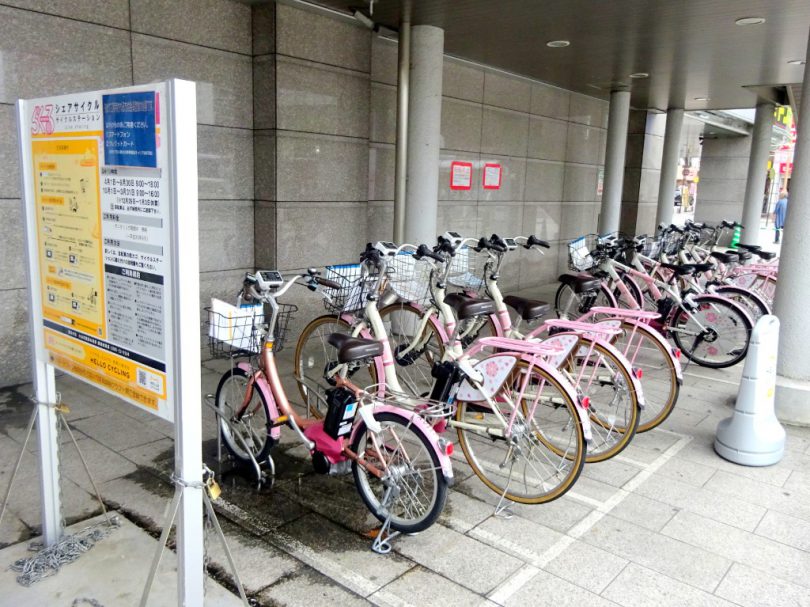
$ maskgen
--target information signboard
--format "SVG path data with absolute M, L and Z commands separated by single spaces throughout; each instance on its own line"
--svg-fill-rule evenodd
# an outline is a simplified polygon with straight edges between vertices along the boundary
M 166 351 L 172 334 L 172 276 L 170 260 L 170 179 L 168 145 L 162 145 L 160 103 L 166 99 L 166 83 L 115 91 L 102 91 L 58 96 L 22 102 L 21 116 L 28 128 L 23 130 L 23 164 L 27 166 L 26 198 L 35 205 L 34 233 L 40 305 L 35 310 L 36 329 L 43 332 L 41 360 L 173 422 L 171 373 L 172 362 Z
M 453 161 L 450 166 L 450 190 L 470 190 L 472 186 L 472 177 L 473 165 L 471 162 Z

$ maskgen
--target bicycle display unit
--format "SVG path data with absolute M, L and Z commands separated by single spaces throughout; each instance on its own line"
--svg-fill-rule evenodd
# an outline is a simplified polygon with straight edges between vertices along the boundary
M 627 449 L 635 435 L 663 425 L 677 404 L 683 377 L 680 359 L 715 368 L 735 365 L 745 357 L 754 322 L 771 308 L 779 261 L 771 254 L 743 244 L 736 251 L 719 247 L 725 231 L 739 225 L 726 221 L 714 227 L 689 222 L 684 226 L 660 226 L 655 236 L 587 235 L 567 244 L 570 273 L 561 275 L 553 307 L 542 301 L 502 293 L 498 282 L 505 264 L 522 249 L 539 255 L 522 261 L 534 264 L 551 245 L 533 236 L 468 238 L 448 231 L 434 244 L 369 243 L 356 263 L 309 270 L 286 280 L 276 271 L 247 274 L 235 307 L 211 304 L 208 330 L 211 355 L 231 361 L 209 403 L 217 415 L 220 439 L 233 461 L 272 481 L 275 469 L 271 453 L 286 426 L 309 451 L 315 471 L 327 474 L 351 474 L 362 501 L 381 524 L 371 548 L 387 553 L 396 534 L 423 532 L 440 516 L 453 478 L 452 462 L 465 462 L 483 484 L 499 496 L 495 514 L 508 517 L 511 503 L 540 504 L 559 498 L 574 486 L 584 466 L 607 460 Z M 304 405 L 298 409 L 289 402 L 275 361 L 297 307 L 277 301 L 297 282 L 322 296 L 327 313 L 310 321 L 296 340 L 292 369 Z

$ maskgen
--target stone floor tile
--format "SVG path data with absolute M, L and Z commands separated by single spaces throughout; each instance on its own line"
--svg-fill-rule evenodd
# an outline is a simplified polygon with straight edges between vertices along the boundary
M 385 602 L 388 595 L 392 594 L 396 597 L 404 600 L 411 605 L 440 605 L 444 607 L 471 607 L 486 604 L 485 599 L 454 583 L 448 579 L 421 567 L 417 566 L 398 578 L 370 597 L 371 601 Z
M 344 588 L 327 577 L 311 569 L 299 573 L 286 578 L 262 591 L 257 597 L 262 604 L 284 607 L 309 607 L 325 605 L 339 605 L 343 607 L 359 607 L 372 605 L 368 601 Z
M 810 588 L 810 579 L 807 574 L 810 570 L 810 553 L 774 541 L 685 511 L 675 516 L 660 533 L 722 556 L 730 560 L 741 563 L 768 573 L 772 575 Z
M 808 521 L 810 521 L 810 501 L 799 499 L 783 488 L 720 471 L 705 484 L 707 489 L 726 495 L 733 496 L 745 501 Z
M 656 474 L 664 476 L 698 487 L 702 487 L 716 471 L 716 467 L 706 465 L 678 457 L 673 457 L 657 470 Z
M 810 471 L 804 471 L 794 470 L 783 486 L 784 490 L 805 500 L 810 500 Z
M 9 510 L 7 509 L 0 524 L 0 548 L 2 548 L 25 540 L 31 537 L 31 530 L 24 524 L 22 520 Z
M 75 482 L 88 490 L 93 489 L 81 459 L 83 457 L 92 476 L 97 484 L 132 473 L 136 470 L 136 466 L 118 453 L 91 439 L 78 442 L 81 455 L 76 450 L 75 445 L 68 445 L 61 449 L 61 455 L 62 459 L 61 466 L 63 473 Z
M 321 560 L 333 563 L 346 570 L 355 572 L 366 578 L 369 587 L 373 587 L 372 592 L 391 582 L 413 566 L 411 562 L 394 553 L 381 558 L 370 550 L 371 540 L 361 538 L 356 534 L 339 526 L 316 514 L 311 513 L 281 527 L 282 533 L 294 539 L 316 553 Z M 432 528 L 429 532 L 416 537 L 433 537 Z M 394 543 L 395 549 L 402 547 L 398 537 Z
M 580 496 L 584 497 L 586 501 L 593 501 L 604 502 L 613 496 L 616 492 L 617 488 L 601 481 L 581 475 L 576 483 L 568 493 L 576 500 L 576 496 Z M 598 466 L 601 464 L 586 464 L 586 466 Z
M 538 574 L 509 598 L 505 603 L 506 607 L 522 607 L 527 605 L 549 607 L 608 607 L 616 604 L 579 586 L 566 581 L 550 573 L 540 570 Z M 582 571 L 582 575 L 586 576 L 588 572 Z
M 8 507 L 35 535 L 40 535 L 42 519 L 39 482 L 34 483 L 16 483 Z M 101 512 L 101 507 L 96 498 L 68 478 L 62 478 L 61 483 L 61 497 L 62 517 L 69 524 L 86 519 Z
M 755 531 L 756 534 L 808 552 L 810 553 L 810 522 L 770 510 L 765 515 Z
M 521 561 L 466 535 L 458 533 L 440 525 L 435 525 L 426 532 L 415 536 L 397 538 L 396 550 L 419 564 L 444 576 L 479 594 L 487 593 L 522 566 Z
M 566 495 L 549 503 L 534 505 L 515 504 L 511 506 L 512 510 L 521 517 L 528 519 L 560 532 L 566 532 L 592 512 L 593 507 L 577 501 Z
M 688 511 L 753 532 L 765 512 L 765 508 L 730 496 L 715 492 L 703 487 L 696 487 L 671 478 L 654 474 L 637 489 L 638 494 L 660 501 L 680 509 Z
M 581 541 L 575 541 L 558 556 L 545 566 L 545 570 L 566 580 L 597 594 L 602 592 L 627 564 L 627 560 L 594 546 Z
M 167 468 L 171 469 L 174 461 L 174 441 L 168 438 L 163 438 L 154 442 L 141 445 L 120 451 L 122 456 L 139 466 L 144 465 L 152 467 Z
M 539 562 L 545 552 L 563 537 L 562 534 L 549 528 L 518 516 L 514 516 L 508 519 L 501 517 L 492 516 L 469 532 L 469 536 L 510 554 L 526 562 L 532 563 Z
M 630 493 L 617 505 L 611 510 L 610 514 L 615 517 L 640 526 L 653 531 L 659 531 L 680 509 L 669 504 L 634 493 Z
M 710 592 L 717 586 L 730 565 L 730 560 L 710 552 L 648 530 L 608 515 L 583 536 L 582 540 L 624 558 L 679 580 Z
M 164 437 L 165 435 L 151 428 L 146 424 L 135 420 L 117 411 L 110 412 L 79 420 L 73 423 L 75 427 L 111 449 L 118 451 L 139 445 L 156 441 Z
M 627 482 L 641 472 L 641 468 L 636 465 L 614 459 L 609 460 L 595 464 L 587 465 L 583 468 L 582 477 L 592 479 L 616 487 L 621 487 Z
M 632 607 L 731 607 L 735 604 L 694 587 L 631 562 L 607 588 L 601 595 L 623 606 Z
M 458 491 L 450 490 L 446 504 L 439 520 L 449 527 L 461 533 L 465 533 L 493 515 L 494 509 L 491 504 L 468 496 Z
M 744 607 L 810 607 L 810 594 L 805 587 L 799 586 L 739 563 L 734 563 L 729 571 L 714 593 Z
M 147 472 L 139 471 L 127 477 L 116 479 L 100 484 L 99 489 L 106 503 L 115 509 L 122 511 L 129 518 L 137 522 L 141 526 L 156 532 L 162 529 L 166 516 L 166 511 L 174 493 L 173 487 L 168 483 L 161 480 Z
M 718 469 L 724 472 L 781 487 L 790 475 L 791 468 L 779 466 L 759 467 L 742 466 L 720 458 L 714 450 L 714 433 L 710 438 L 702 441 L 694 440 L 689 447 L 678 453 L 677 457 Z

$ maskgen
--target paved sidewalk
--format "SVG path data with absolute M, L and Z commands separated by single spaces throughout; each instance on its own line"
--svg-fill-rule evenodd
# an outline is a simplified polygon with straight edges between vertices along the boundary
M 446 605 L 678 605 L 810 605 L 810 429 L 788 427 L 787 453 L 779 464 L 765 468 L 745 468 L 720 459 L 711 448 L 717 423 L 729 415 L 743 365 L 724 372 L 690 366 L 676 409 L 662 428 L 636 437 L 624 454 L 605 463 L 588 465 L 573 490 L 553 503 L 533 507 L 515 506 L 512 520 L 492 516 L 497 497 L 485 489 L 462 460 L 456 459 L 457 480 L 440 523 L 421 535 L 396 539 L 394 553 L 384 557 L 370 553 L 367 532 L 375 526 L 348 477 L 317 476 L 289 432 L 275 453 L 277 476 L 275 487 L 257 492 L 246 479 L 232 474 L 222 475 L 223 495 L 217 506 L 247 591 L 262 605 L 360 604 L 395 605 L 441 604 Z M 172 426 L 70 378 L 60 377 L 56 384 L 72 411 L 67 417 L 107 503 L 153 535 L 159 533 L 163 512 L 172 490 L 166 479 L 173 460 Z M 35 446 L 31 444 L 0 532 L 0 547 L 38 534 L 39 504 Z M 19 449 L 30 411 L 30 384 L 0 392 L 0 493 L 4 490 Z M 63 436 L 64 512 L 69 523 L 89 518 L 100 511 L 73 447 Z M 213 535 L 207 540 L 211 569 L 219 579 L 228 579 L 226 560 Z M 215 467 L 216 429 L 212 413 L 204 409 L 205 457 Z M 203 364 L 203 392 L 214 392 L 222 369 L 218 361 Z M 281 357 L 282 368 L 292 369 L 290 358 Z M 298 398 L 287 375 L 291 397 Z

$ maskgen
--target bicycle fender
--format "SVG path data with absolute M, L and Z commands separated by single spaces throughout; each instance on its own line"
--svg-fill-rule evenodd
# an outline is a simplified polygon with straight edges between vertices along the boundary
M 624 320 L 625 323 L 633 326 L 640 327 L 642 331 L 646 330 L 649 335 L 653 338 L 662 346 L 669 356 L 673 364 L 676 374 L 676 378 L 679 385 L 683 385 L 683 374 L 679 359 L 675 357 L 672 346 L 663 336 L 660 332 L 649 325 L 640 321 Z
M 271 418 L 274 419 L 279 417 L 279 412 L 275 402 L 275 400 L 269 387 L 265 380 L 254 382 L 254 390 L 258 389 L 262 394 L 268 404 L 270 411 Z M 280 438 L 281 432 L 281 427 L 275 427 L 270 430 L 270 437 L 276 441 Z M 250 376 L 253 371 L 251 365 L 245 362 L 237 363 L 237 366 L 246 372 Z
M 632 388 L 637 395 L 638 406 L 643 410 L 646 405 L 644 394 L 641 382 L 636 376 L 629 362 L 617 348 L 604 339 L 590 335 L 588 338 L 597 343 L 613 355 L 616 359 L 622 363 L 631 378 Z M 597 324 L 604 324 L 611 327 L 616 326 L 614 321 L 607 320 Z
M 748 322 L 750 329 L 753 330 L 754 322 L 747 310 L 742 306 L 734 301 L 720 295 L 716 295 L 708 293 L 695 296 L 694 301 L 699 304 L 703 302 L 722 301 L 728 304 L 731 304 Z
M 404 418 L 425 434 L 431 447 L 438 456 L 443 475 L 448 483 L 452 486 L 453 480 L 453 474 L 451 458 L 445 452 L 441 447 L 439 436 L 430 424 L 414 411 L 404 409 L 395 406 L 377 402 L 373 405 L 374 409 L 374 413 L 388 412 Z M 353 443 L 358 426 L 359 425 L 355 425 L 351 436 L 350 443 Z
M 547 372 L 560 386 L 574 403 L 583 431 L 586 443 L 590 444 L 593 439 L 590 419 L 587 410 L 582 407 L 577 396 L 575 391 L 568 381 L 558 370 L 544 365 L 543 370 Z M 531 364 L 536 364 L 536 360 L 529 354 L 522 354 L 521 359 Z

